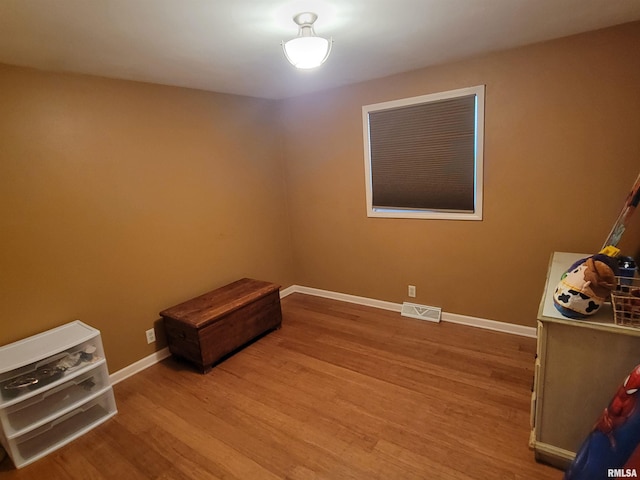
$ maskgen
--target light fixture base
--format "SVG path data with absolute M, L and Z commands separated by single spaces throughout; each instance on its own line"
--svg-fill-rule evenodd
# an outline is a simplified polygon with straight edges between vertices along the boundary
M 309 12 L 304 12 L 298 14 L 293 17 L 294 22 L 298 25 L 302 27 L 303 26 L 310 26 L 316 21 L 318 17 L 315 13 Z

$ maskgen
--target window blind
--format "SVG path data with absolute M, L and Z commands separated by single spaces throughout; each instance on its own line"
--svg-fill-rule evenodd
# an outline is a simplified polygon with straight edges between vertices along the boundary
M 374 208 L 390 208 L 444 210 L 467 212 L 474 212 L 475 164 L 475 128 L 476 94 L 383 110 L 369 112 L 369 141 L 370 145 L 372 202 Z

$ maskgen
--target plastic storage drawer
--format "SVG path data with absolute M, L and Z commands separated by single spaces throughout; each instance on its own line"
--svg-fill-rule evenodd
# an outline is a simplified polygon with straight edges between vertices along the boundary
M 90 399 L 102 393 L 110 387 L 108 375 L 100 362 L 95 367 L 59 385 L 46 390 L 28 399 L 0 411 L 0 416 L 4 417 L 5 435 L 11 438 L 34 429 L 47 422 L 70 411 Z
M 0 375 L 0 403 L 4 407 L 19 402 L 46 387 L 63 383 L 65 379 L 99 361 L 104 359 L 104 353 L 98 336 L 97 340 L 93 338 L 56 354 Z
M 80 436 L 99 424 L 105 421 L 116 413 L 116 408 L 112 390 L 108 389 L 105 393 L 66 414 L 35 429 L 25 434 L 8 440 L 9 448 L 16 466 L 24 466 L 34 461 Z

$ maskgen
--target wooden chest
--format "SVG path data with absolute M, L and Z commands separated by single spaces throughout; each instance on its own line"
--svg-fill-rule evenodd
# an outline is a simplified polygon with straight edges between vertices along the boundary
M 234 352 L 259 336 L 271 330 L 280 328 L 282 318 L 280 305 L 279 286 L 268 282 L 245 278 L 162 311 L 159 315 L 163 318 L 169 349 L 174 356 L 186 359 L 194 363 L 205 373 L 226 356 Z

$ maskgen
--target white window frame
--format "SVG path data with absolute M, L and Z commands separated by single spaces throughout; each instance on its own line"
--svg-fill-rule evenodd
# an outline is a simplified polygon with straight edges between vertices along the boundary
M 363 121 L 367 213 L 368 217 L 434 219 L 459 220 L 482 220 L 483 202 L 483 171 L 484 107 L 485 85 L 476 86 L 414 97 L 368 105 L 362 107 Z M 474 94 L 476 100 L 475 117 L 474 208 L 474 212 L 465 212 L 442 210 L 387 208 L 373 207 L 373 202 L 370 139 L 369 132 L 369 113 L 378 111 L 454 98 Z

